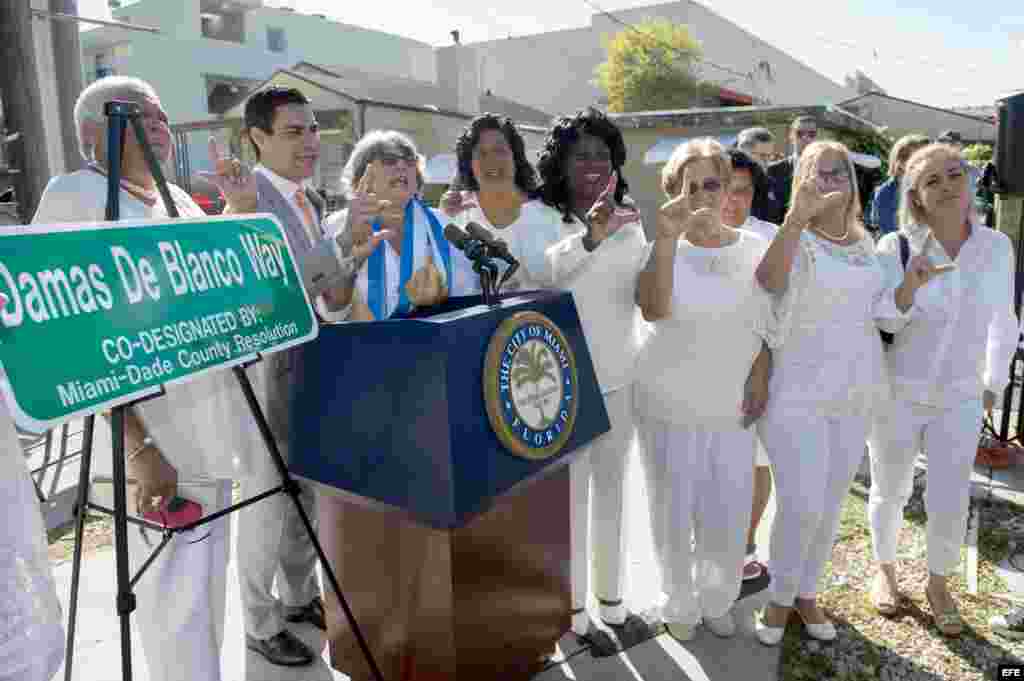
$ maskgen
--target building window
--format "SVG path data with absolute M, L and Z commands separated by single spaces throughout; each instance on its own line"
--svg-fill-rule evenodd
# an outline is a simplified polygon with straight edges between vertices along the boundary
M 201 32 L 204 38 L 239 43 L 244 43 L 245 32 L 244 23 L 244 15 L 240 12 L 221 12 L 205 11 L 200 14 Z
M 287 51 L 287 45 L 284 30 L 285 29 L 273 27 L 267 27 L 267 43 L 269 51 L 281 53 Z

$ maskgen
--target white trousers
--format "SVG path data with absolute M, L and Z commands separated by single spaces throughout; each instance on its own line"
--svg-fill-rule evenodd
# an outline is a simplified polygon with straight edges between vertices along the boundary
M 262 641 L 285 630 L 285 623 L 279 605 L 272 592 L 275 576 L 281 604 L 288 606 L 305 606 L 321 594 L 316 573 L 317 554 L 291 498 L 284 494 L 278 494 L 243 509 L 239 514 L 237 552 L 237 561 L 245 619 L 246 633 Z M 252 474 L 243 479 L 241 489 L 243 498 L 248 499 L 282 484 L 281 477 L 264 447 L 262 456 L 253 456 Z M 299 498 L 316 531 L 318 524 L 314 489 L 307 483 L 300 483 L 301 493 Z M 287 447 L 279 442 L 282 454 L 286 458 Z
M 632 386 L 626 386 L 603 396 L 612 429 L 584 448 L 570 466 L 571 488 L 572 605 L 574 609 L 585 607 L 590 589 L 591 561 L 594 580 L 594 594 L 601 601 L 620 601 L 622 596 L 625 555 L 625 535 L 623 531 L 624 481 L 628 455 L 635 443 L 636 431 L 634 423 Z
M 870 441 L 872 484 L 869 507 L 875 561 L 889 563 L 896 562 L 898 535 L 903 523 L 903 509 L 912 493 L 915 458 L 922 449 L 927 455 L 927 483 L 925 495 L 927 518 L 927 559 L 930 573 L 946 577 L 956 571 L 966 530 L 969 505 L 969 481 L 977 451 L 983 408 L 981 400 L 968 400 L 954 407 L 944 408 L 894 401 L 876 418 Z
M 779 606 L 792 606 L 796 598 L 814 599 L 825 565 L 832 552 L 834 538 L 838 528 L 841 505 L 863 457 L 870 424 L 868 416 L 827 417 L 808 409 L 794 408 L 774 408 L 770 406 L 757 428 L 773 465 L 777 504 L 770 547 L 771 600 Z
M 740 591 L 746 534 L 750 522 L 755 439 L 753 430 L 712 431 L 661 423 L 644 423 L 640 428 L 652 531 L 656 557 L 662 574 L 663 591 L 669 597 L 661 613 L 666 621 L 694 625 L 704 616 L 717 618 L 729 611 Z
M 0 403 L 0 681 L 49 681 L 58 670 L 64 657 L 65 633 L 62 624 L 62 613 L 46 550 L 45 531 L 39 503 L 24 463 L 24 454 L 4 408 Z
M 189 532 L 176 535 L 142 576 L 136 587 L 138 606 L 135 619 L 142 643 L 150 680 L 155 681 L 221 681 L 220 661 L 224 630 L 227 567 L 230 547 L 230 526 L 228 517 L 224 517 Z M 132 575 L 160 542 L 161 534 L 129 524 L 128 529 L 128 544 Z M 216 508 L 203 507 L 207 515 L 227 507 L 231 498 L 231 480 L 218 480 L 216 484 Z

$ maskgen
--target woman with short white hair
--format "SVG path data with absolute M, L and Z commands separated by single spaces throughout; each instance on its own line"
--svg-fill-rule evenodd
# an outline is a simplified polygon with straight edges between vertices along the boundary
M 948 578 L 957 568 L 966 530 L 969 504 L 969 484 L 975 458 L 983 410 L 989 410 L 1008 385 L 1011 360 L 1017 345 L 1018 325 L 1013 312 L 1014 251 L 1007 235 L 981 226 L 971 212 L 973 198 L 964 159 L 956 147 L 934 143 L 917 150 L 906 163 L 900 208 L 900 232 L 881 239 L 877 250 L 901 315 L 881 320 L 884 329 L 895 334 L 886 356 L 894 400 L 877 412 L 870 443 L 872 484 L 869 507 L 874 555 L 878 568 L 871 590 L 871 602 L 883 616 L 898 613 L 900 596 L 895 570 L 898 536 L 903 523 L 903 509 L 912 491 L 916 456 L 922 450 L 927 456 L 927 560 L 929 575 L 925 590 L 937 629 L 948 636 L 960 635 L 964 625 L 947 585 Z M 903 265 L 901 241 L 910 261 Z
M 134 503 L 139 514 L 163 508 L 191 486 L 212 488 L 215 502 L 202 508 L 206 516 L 223 508 L 230 502 L 232 478 L 241 473 L 251 449 L 255 424 L 234 378 L 229 371 L 215 371 L 166 388 L 166 394 L 125 410 L 125 450 L 129 477 L 137 482 Z M 135 587 L 140 607 L 135 615 L 151 679 L 162 681 L 187 678 L 205 681 L 220 681 L 220 650 L 223 639 L 226 573 L 229 554 L 229 524 L 225 517 L 195 530 L 176 535 Z M 139 104 L 148 140 L 158 161 L 167 162 L 173 149 L 167 115 L 151 85 L 136 78 L 111 77 L 96 81 L 82 92 L 74 109 L 80 151 L 88 163 L 87 168 L 51 179 L 41 199 L 33 223 L 76 223 L 104 221 L 107 198 L 107 123 L 103 110 L 105 102 L 116 100 Z M 124 138 L 119 201 L 121 220 L 167 219 L 168 213 L 131 125 Z M 130 563 L 140 566 L 161 539 L 154 532 L 128 532 Z M 169 194 L 182 218 L 202 217 L 204 213 L 181 188 L 168 183 Z
M 721 206 L 733 170 L 729 159 L 720 143 L 705 137 L 678 147 L 662 172 L 662 186 L 669 200 L 660 208 L 657 236 L 646 270 L 640 275 L 636 296 L 644 316 L 656 327 L 638 361 L 635 410 L 641 437 L 654 542 L 667 598 L 661 613 L 671 636 L 683 642 L 692 639 L 700 619 L 716 636 L 733 636 L 736 626 L 730 609 L 739 594 L 751 505 L 756 436 L 749 426 L 759 418 L 766 404 L 770 353 L 763 340 L 770 313 L 770 300 L 755 281 L 754 272 L 769 244 L 762 236 L 723 224 Z
M 371 233 L 382 232 L 387 234 L 358 272 L 351 317 L 354 321 L 378 320 L 442 302 L 450 295 L 466 295 L 478 291 L 477 280 L 466 257 L 445 239 L 443 228 L 448 219 L 423 202 L 419 195 L 424 182 L 423 171 L 424 162 L 413 141 L 401 132 L 376 130 L 368 133 L 357 143 L 342 173 L 342 192 L 349 200 L 349 206 L 327 218 L 327 231 L 340 232 L 347 224 L 351 229 L 356 243 L 362 243 Z

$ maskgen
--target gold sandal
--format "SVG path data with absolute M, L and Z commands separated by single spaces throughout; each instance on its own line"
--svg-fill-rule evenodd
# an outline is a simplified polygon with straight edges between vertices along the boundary
M 880 577 L 876 576 L 869 590 L 869 600 L 876 611 L 881 615 L 885 617 L 891 617 L 897 615 L 900 611 L 900 603 L 903 597 L 898 590 L 894 590 L 889 588 L 888 580 L 882 577 L 885 582 L 884 590 L 886 595 L 882 598 L 877 597 L 879 590 L 876 586 L 877 581 Z
M 945 611 L 939 611 L 935 606 L 929 591 L 926 586 L 925 592 L 926 598 L 932 610 L 934 622 L 936 627 L 942 634 L 952 637 L 958 637 L 962 633 L 964 622 L 955 605 Z

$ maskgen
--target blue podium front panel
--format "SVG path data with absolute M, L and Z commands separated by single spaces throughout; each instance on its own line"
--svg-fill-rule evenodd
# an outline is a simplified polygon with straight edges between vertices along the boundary
M 324 326 L 317 340 L 298 348 L 291 417 L 290 468 L 297 475 L 371 500 L 402 508 L 424 523 L 439 528 L 456 528 L 487 509 L 498 496 L 564 462 L 565 456 L 611 428 L 571 294 L 562 292 L 538 292 L 509 297 L 491 308 L 478 304 L 478 299 L 453 300 L 429 317 Z M 555 456 L 539 462 L 514 455 L 500 443 L 488 420 L 483 391 L 484 359 L 493 333 L 506 318 L 524 310 L 546 315 L 562 332 L 576 356 L 578 408 L 574 430 L 563 448 Z

